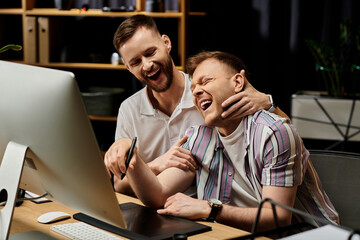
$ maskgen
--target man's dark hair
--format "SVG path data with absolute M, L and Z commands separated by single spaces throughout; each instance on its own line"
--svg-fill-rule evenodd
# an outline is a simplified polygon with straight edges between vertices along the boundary
M 192 77 L 195 70 L 198 65 L 204 61 L 211 58 L 217 59 L 219 61 L 227 65 L 232 68 L 237 72 L 240 72 L 241 70 L 245 70 L 245 75 L 248 80 L 249 78 L 249 73 L 246 66 L 240 58 L 232 54 L 226 53 L 227 52 L 215 51 L 203 51 L 201 52 L 188 58 L 186 66 L 186 70 L 188 74 Z
M 132 16 L 121 23 L 116 31 L 114 35 L 113 42 L 115 48 L 119 53 L 119 48 L 127 41 L 131 38 L 140 27 L 144 27 L 160 34 L 156 24 L 152 17 L 144 15 L 136 15 Z

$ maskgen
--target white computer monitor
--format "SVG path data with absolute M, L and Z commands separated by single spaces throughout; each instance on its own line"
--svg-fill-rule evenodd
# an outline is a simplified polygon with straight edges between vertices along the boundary
M 7 146 L 10 141 L 29 147 L 26 155 L 20 184 L 21 188 L 41 195 L 46 192 L 48 198 L 86 214 L 115 226 L 124 228 L 126 224 L 120 209 L 102 158 L 101 153 L 79 91 L 74 75 L 70 72 L 3 61 L 0 61 L 0 162 L 3 156 Z

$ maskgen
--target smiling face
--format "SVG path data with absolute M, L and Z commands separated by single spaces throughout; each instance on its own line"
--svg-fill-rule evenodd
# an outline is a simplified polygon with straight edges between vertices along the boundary
M 173 63 L 170 56 L 171 44 L 170 39 L 165 35 L 161 36 L 158 33 L 141 26 L 130 39 L 120 46 L 119 51 L 127 68 L 135 77 L 155 91 L 160 92 L 166 91 L 171 85 L 173 77 Z
M 244 79 L 244 70 L 242 73 L 238 73 L 233 69 L 227 65 L 213 58 L 209 58 L 198 65 L 194 71 L 191 85 L 191 89 L 193 94 L 193 100 L 196 107 L 204 118 L 205 124 L 209 126 L 226 127 L 226 120 L 222 119 L 221 114 L 224 110 L 221 106 L 222 102 L 242 89 Z

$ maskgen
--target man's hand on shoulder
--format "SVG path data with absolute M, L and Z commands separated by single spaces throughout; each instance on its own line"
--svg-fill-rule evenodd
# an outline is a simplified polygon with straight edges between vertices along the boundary
M 176 143 L 164 154 L 158 157 L 152 161 L 147 164 L 150 168 L 156 175 L 160 173 L 166 169 L 172 167 L 176 167 L 181 169 L 187 171 L 187 170 L 194 171 L 197 169 L 197 165 L 195 160 L 190 151 L 181 147 L 181 145 L 185 143 L 187 139 L 187 136 L 185 136 Z

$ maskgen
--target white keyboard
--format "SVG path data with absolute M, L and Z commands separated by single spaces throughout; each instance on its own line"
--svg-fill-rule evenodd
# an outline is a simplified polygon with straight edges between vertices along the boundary
M 71 239 L 78 240 L 124 240 L 105 231 L 90 225 L 83 222 L 77 222 L 75 223 L 69 223 L 65 224 L 53 225 L 49 228 L 53 231 L 54 231 Z

